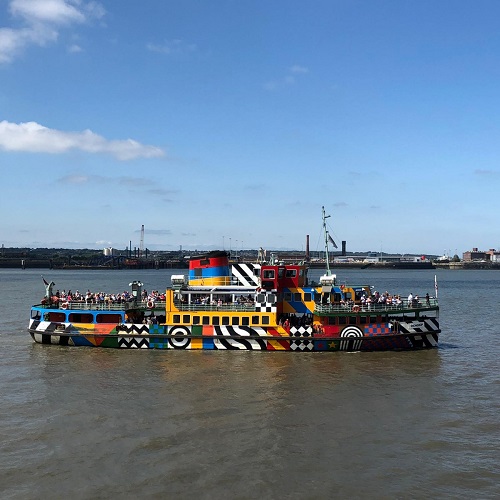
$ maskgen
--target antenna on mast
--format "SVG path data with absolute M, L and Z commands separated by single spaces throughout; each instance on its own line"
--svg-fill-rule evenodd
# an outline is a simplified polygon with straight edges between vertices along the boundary
M 139 253 L 140 257 L 142 257 L 144 252 L 144 225 L 141 226 L 141 231 L 140 244 Z
M 330 217 L 330 215 L 326 215 L 324 206 L 322 206 L 322 211 L 323 229 L 325 240 L 325 249 L 326 269 L 326 273 L 320 277 L 320 283 L 322 286 L 322 293 L 330 293 L 334 284 L 335 286 L 336 280 L 336 275 L 332 274 L 330 268 L 329 256 L 328 249 L 328 243 L 331 242 L 337 249 L 337 247 L 333 239 L 329 234 L 326 223 L 326 219 Z
M 330 217 L 330 215 L 326 215 L 324 206 L 322 206 L 322 212 L 323 228 L 325 240 L 325 250 L 326 270 L 326 274 L 330 277 L 331 273 L 329 262 L 328 245 L 329 237 L 329 233 L 326 224 L 326 219 Z

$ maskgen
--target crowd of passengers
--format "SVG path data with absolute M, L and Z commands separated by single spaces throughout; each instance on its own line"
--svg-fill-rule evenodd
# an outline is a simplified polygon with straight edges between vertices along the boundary
M 400 306 L 404 303 L 400 295 L 392 295 L 387 291 L 381 294 L 376 290 L 373 295 L 374 296 L 367 295 L 363 293 L 360 300 L 362 306 L 368 306 L 368 307 L 372 304 L 391 305 L 396 306 Z
M 235 297 L 234 302 L 231 295 L 217 295 L 211 300 L 209 295 L 195 295 L 191 296 L 191 305 L 212 305 L 220 307 L 226 305 L 253 305 L 255 304 L 253 296 L 249 294 L 248 296 L 243 296 L 243 295 Z M 181 295 L 180 299 L 179 299 L 181 303 L 186 303 L 187 300 L 184 295 Z
M 373 305 L 389 305 L 399 307 L 403 307 L 403 300 L 400 295 L 392 295 L 387 291 L 381 294 L 376 290 L 372 296 L 368 296 L 364 293 L 361 295 L 360 300 L 361 306 L 369 308 Z M 413 307 L 419 307 L 421 303 L 419 296 L 410 293 L 407 300 L 407 305 Z M 425 297 L 426 304 L 430 306 L 430 297 L 428 292 Z M 354 304 L 352 301 L 349 303 L 343 302 L 343 306 L 350 306 Z
M 52 298 L 53 302 L 84 302 L 88 305 L 95 304 L 105 305 L 118 304 L 126 303 L 134 299 L 130 291 L 126 291 L 119 293 L 91 292 L 89 289 L 86 293 L 82 293 L 77 290 L 73 293 L 70 289 L 67 293 L 64 289 L 61 293 L 58 289 Z M 149 292 L 146 290 L 141 291 L 141 301 L 147 304 L 153 304 L 159 301 L 165 301 L 165 294 L 155 290 Z

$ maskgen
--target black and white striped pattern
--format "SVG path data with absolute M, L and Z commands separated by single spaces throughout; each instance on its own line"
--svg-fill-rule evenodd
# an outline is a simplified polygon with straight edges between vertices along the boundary
M 238 285 L 249 286 L 260 286 L 260 264 L 245 264 L 241 263 L 232 265 L 232 277 L 236 280 Z
M 399 326 L 399 333 L 406 333 L 410 334 L 419 333 L 426 333 L 439 332 L 439 324 L 437 318 L 427 318 L 419 321 L 405 322 L 400 322 L 398 326 Z
M 409 335 L 406 337 L 408 342 L 412 348 L 418 349 L 438 347 L 438 333 L 429 333 L 431 334 L 413 335 Z
M 349 340 L 341 340 L 339 344 L 339 350 L 350 351 L 355 351 L 360 350 L 362 343 L 362 339 L 364 335 L 362 331 L 358 327 L 354 326 L 349 326 L 344 328 L 340 334 L 340 338 L 346 338 Z
M 32 337 L 35 342 L 43 344 L 64 345 L 69 345 L 70 342 L 70 338 L 69 334 L 71 326 L 69 323 L 58 323 L 31 319 L 29 325 L 29 330 Z
M 59 345 L 63 346 L 72 345 L 71 339 L 69 335 L 58 335 L 43 333 L 32 332 L 31 331 L 31 335 L 34 341 L 41 344 L 46 344 Z
M 255 328 L 244 326 L 214 326 L 214 345 L 215 349 L 226 350 L 267 350 L 267 341 L 263 338 L 254 338 L 257 336 L 266 336 L 265 331 L 261 328 Z

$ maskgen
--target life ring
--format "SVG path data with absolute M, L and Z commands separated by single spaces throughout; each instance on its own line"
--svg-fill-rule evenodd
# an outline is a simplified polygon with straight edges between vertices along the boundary
M 151 309 L 154 307 L 154 302 L 151 300 L 150 299 L 147 303 L 147 307 Z
M 65 302 L 61 304 L 62 309 L 66 309 L 68 308 L 68 304 L 69 303 Z
M 360 309 L 359 305 L 355 305 L 352 307 L 352 311 L 355 312 L 359 312 L 360 310 Z

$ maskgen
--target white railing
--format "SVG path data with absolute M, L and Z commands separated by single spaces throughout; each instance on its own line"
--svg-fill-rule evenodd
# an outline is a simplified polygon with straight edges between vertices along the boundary
M 355 303 L 349 304 L 316 304 L 314 312 L 318 314 L 357 312 L 363 313 L 382 312 L 391 312 L 414 311 L 425 309 L 436 309 L 438 306 L 438 300 L 434 298 L 430 298 L 428 301 L 424 299 L 416 301 L 414 299 L 411 303 L 406 299 L 402 299 L 400 304 L 386 303 L 359 304 Z
M 56 304 L 49 305 L 47 304 L 42 304 L 43 308 L 51 309 L 58 308 L 58 309 L 103 311 L 121 311 L 138 307 L 148 309 L 152 309 L 156 310 L 160 309 L 165 310 L 166 305 L 166 301 L 157 301 L 153 302 L 153 307 L 148 307 L 148 302 L 140 301 L 136 304 L 133 302 L 100 302 L 96 303 L 81 301 L 70 301 L 66 302 L 60 301 Z

